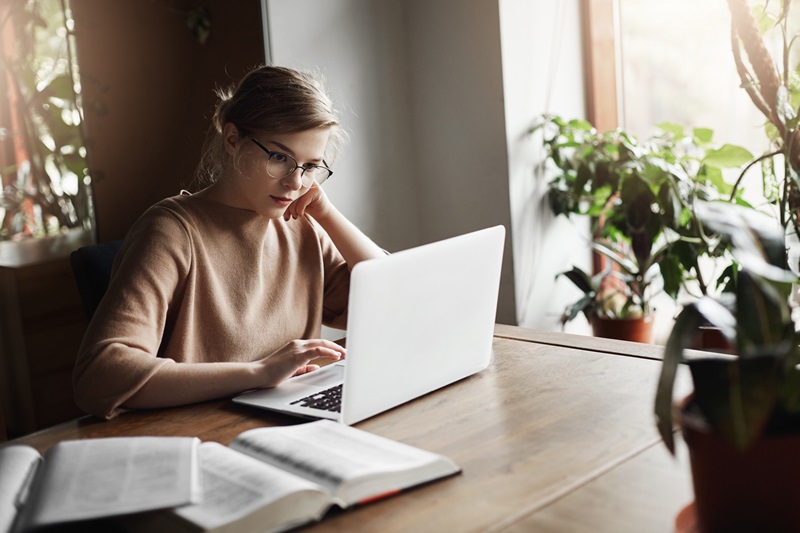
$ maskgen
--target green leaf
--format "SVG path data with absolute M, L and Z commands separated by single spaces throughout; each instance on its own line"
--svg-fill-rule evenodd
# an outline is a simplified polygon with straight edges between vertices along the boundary
M 570 194 L 561 190 L 551 188 L 547 194 L 547 200 L 553 214 L 557 216 L 562 214 L 568 216 L 569 214 L 574 212 L 575 207 L 572 201 L 572 198 Z
M 65 165 L 67 169 L 77 175 L 79 179 L 84 176 L 84 172 L 86 168 L 86 163 L 83 157 L 78 154 L 73 153 L 71 154 L 63 154 L 63 160 Z
M 760 32 L 764 34 L 776 26 L 784 19 L 785 13 L 783 9 L 789 2 L 765 0 L 753 3 L 750 7 L 750 12 L 753 19 L 758 22 Z
M 673 243 L 670 252 L 670 254 L 676 257 L 685 271 L 689 271 L 694 268 L 698 257 L 698 249 L 691 244 L 683 240 L 679 240 L 678 242 Z
M 787 301 L 788 291 L 781 292 L 774 286 L 765 280 L 759 278 L 746 271 L 742 271 L 738 276 L 736 293 L 738 334 L 739 338 L 738 342 L 741 357 L 760 354 L 765 350 L 772 352 L 780 349 L 786 342 L 785 334 L 790 323 L 790 313 Z
M 739 193 L 734 201 L 734 204 L 743 207 L 750 209 L 756 209 L 753 205 L 742 198 L 741 197 L 741 190 L 740 188 Z
M 724 269 L 723 270 L 717 279 L 716 283 L 716 287 L 721 290 L 722 293 L 735 293 L 736 287 L 736 281 L 738 278 L 738 267 L 737 263 L 733 262 Z
M 754 155 L 745 148 L 727 143 L 718 149 L 707 152 L 705 158 L 701 161 L 709 167 L 722 168 L 738 168 L 754 159 Z
M 796 277 L 786 269 L 786 255 L 784 230 L 776 220 L 756 210 L 724 202 L 697 202 L 695 208 L 697 216 L 707 227 L 732 243 L 736 259 L 743 267 L 760 276 L 782 283 L 795 281 Z
M 790 105 L 796 110 L 800 104 L 800 86 L 792 86 L 790 89 Z M 797 34 L 792 40 L 794 42 L 798 38 Z
M 647 226 L 653 214 L 651 207 L 655 200 L 655 196 L 646 182 L 637 176 L 632 176 L 623 183 L 620 192 L 621 205 L 624 210 L 625 221 L 630 229 L 630 233 L 641 230 Z
M 796 367 L 791 367 L 786 372 L 784 379 L 783 387 L 781 393 L 781 402 L 788 412 L 792 413 L 796 413 L 800 412 L 800 370 Z
M 663 122 L 655 126 L 659 129 L 663 131 L 672 135 L 676 139 L 680 139 L 685 137 L 684 127 L 680 125 L 674 123 L 668 122 Z
M 662 277 L 664 286 L 664 290 L 673 300 L 677 299 L 683 277 L 683 270 L 677 257 L 673 255 L 665 255 L 659 263 L 659 267 Z
M 562 324 L 575 318 L 581 312 L 589 319 L 595 313 L 596 301 L 596 296 L 593 294 L 586 294 L 579 299 L 576 303 L 568 307 L 565 313 L 562 317 Z
M 791 105 L 791 95 L 788 90 L 784 85 L 780 85 L 777 92 L 777 96 L 776 109 L 779 120 L 790 130 L 794 130 L 797 124 L 797 117 L 794 109 Z
M 198 6 L 188 11 L 186 15 L 186 25 L 200 45 L 204 45 L 210 35 L 211 19 L 209 13 L 203 6 Z
M 67 145 L 76 146 L 81 145 L 80 131 L 77 126 L 65 123 L 62 116 L 62 109 L 54 105 L 49 105 L 42 108 L 40 115 L 42 120 L 46 126 L 47 130 L 54 141 L 57 149 Z
M 716 298 L 705 296 L 701 298 L 692 304 L 697 308 L 706 323 L 719 329 L 722 335 L 734 346 L 736 342 L 736 319 L 734 315 L 735 309 L 735 299 L 733 295 L 722 295 Z
M 683 227 L 689 224 L 693 217 L 693 213 L 687 208 L 682 208 L 680 215 L 680 226 Z
M 639 266 L 619 251 L 612 248 L 604 243 L 595 241 L 593 244 L 593 249 L 599 253 L 607 257 L 619 266 L 624 272 L 633 276 L 639 272 Z
M 594 178 L 593 183 L 591 188 L 593 192 L 596 192 L 604 187 L 608 187 L 615 190 L 619 182 L 619 178 L 617 174 L 611 171 L 610 164 L 606 161 L 598 161 L 595 166 Z
M 720 192 L 721 195 L 729 196 L 733 189 L 733 185 L 729 184 L 724 180 L 721 168 L 711 166 L 709 167 L 704 167 L 706 177 L 712 184 L 716 190 Z
M 694 382 L 694 400 L 713 429 L 728 441 L 733 442 L 738 449 L 743 450 L 750 446 L 761 433 L 773 411 L 779 394 L 780 366 L 780 358 L 768 356 L 748 359 L 696 359 L 688 362 Z
M 579 166 L 578 166 L 576 178 L 573 184 L 572 191 L 573 195 L 579 198 L 584 194 L 585 186 L 590 180 L 593 174 L 588 164 L 584 162 L 580 162 Z
M 590 198 L 591 204 L 587 208 L 585 212 L 586 215 L 598 217 L 605 212 L 607 203 L 614 192 L 610 186 L 605 186 L 596 189 Z
M 591 277 L 584 271 L 577 267 L 573 266 L 571 270 L 559 273 L 556 277 L 556 279 L 562 275 L 570 280 L 577 287 L 585 293 L 589 293 L 594 292 L 594 288 L 592 285 Z
M 666 226 L 676 229 L 681 225 L 681 219 L 682 207 L 680 199 L 678 195 L 668 183 L 664 183 L 659 190 L 658 197 L 658 203 L 663 212 Z
M 587 132 L 590 132 L 594 130 L 594 128 L 591 123 L 585 120 L 581 119 L 572 119 L 566 124 L 571 128 Z
M 770 122 L 767 122 L 764 126 L 766 135 L 769 139 L 773 141 L 781 138 L 780 132 L 776 126 Z
M 73 82 L 71 77 L 67 74 L 63 74 L 56 77 L 47 85 L 39 91 L 41 96 L 48 98 L 53 97 L 64 100 L 68 100 L 72 99 L 73 93 Z
M 693 128 L 693 135 L 696 143 L 700 144 L 704 144 L 712 142 L 713 130 L 706 128 Z
M 674 455 L 675 451 L 673 432 L 673 402 L 674 384 L 678 368 L 683 358 L 683 351 L 694 339 L 698 328 L 701 322 L 701 316 L 695 306 L 690 306 L 683 309 L 677 318 L 665 347 L 659 380 L 656 394 L 655 413 L 658 429 L 662 439 L 670 452 Z

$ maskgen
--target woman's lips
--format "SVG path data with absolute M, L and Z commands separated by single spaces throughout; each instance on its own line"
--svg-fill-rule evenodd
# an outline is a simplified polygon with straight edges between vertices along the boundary
M 289 198 L 281 197 L 270 196 L 275 202 L 284 207 L 288 207 L 292 202 L 293 200 Z

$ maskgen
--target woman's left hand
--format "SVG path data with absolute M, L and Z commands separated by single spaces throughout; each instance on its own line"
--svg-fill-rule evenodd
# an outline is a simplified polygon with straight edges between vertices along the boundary
M 330 201 L 322 188 L 318 185 L 315 182 L 307 191 L 288 206 L 284 214 L 284 219 L 288 221 L 291 218 L 296 219 L 305 215 L 309 215 L 318 220 L 326 215 L 332 206 Z

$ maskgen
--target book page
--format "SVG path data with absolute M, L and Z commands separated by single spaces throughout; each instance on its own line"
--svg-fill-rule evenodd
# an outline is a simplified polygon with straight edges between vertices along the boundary
M 202 488 L 202 503 L 176 508 L 175 513 L 205 529 L 212 529 L 238 520 L 264 507 L 277 502 L 290 495 L 305 491 L 319 493 L 322 487 L 214 442 L 206 442 L 200 446 L 200 457 Z M 302 513 L 303 520 L 278 506 L 269 512 L 269 517 L 276 519 L 272 526 L 288 521 L 292 525 L 319 518 L 328 507 L 329 495 L 322 494 L 314 498 L 318 503 L 315 508 L 308 501 Z M 260 530 L 270 529 L 270 525 L 261 521 Z
M 348 480 L 377 475 L 383 473 L 399 472 L 418 468 L 447 459 L 439 455 L 378 436 L 349 426 L 326 420 L 285 427 L 255 429 L 244 432 L 235 439 L 231 447 L 320 484 L 333 493 Z M 452 468 L 458 470 L 453 463 Z
M 0 449 L 0 533 L 7 533 L 11 530 L 21 502 L 25 500 L 25 495 L 31 481 L 42 458 L 38 451 L 32 447 L 23 445 L 10 445 Z
M 197 501 L 199 497 L 198 439 L 187 437 L 114 437 L 61 442 L 47 452 L 24 510 L 24 525 L 37 526 L 69 521 L 111 516 L 133 512 L 171 507 Z

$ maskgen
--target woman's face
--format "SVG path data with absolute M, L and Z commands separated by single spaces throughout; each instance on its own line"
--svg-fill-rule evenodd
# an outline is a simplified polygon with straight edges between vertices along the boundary
M 237 161 L 233 168 L 223 177 L 223 202 L 236 207 L 251 210 L 266 218 L 275 219 L 281 217 L 288 206 L 295 200 L 307 192 L 309 188 L 302 184 L 300 168 L 284 178 L 274 178 L 267 173 L 267 162 L 270 156 L 248 137 L 240 136 L 233 124 L 227 124 L 224 131 L 224 140 L 226 149 Z M 259 134 L 254 137 L 268 150 L 293 157 L 299 165 L 324 165 L 323 160 L 330 133 L 329 128 L 319 128 L 296 133 L 282 134 Z

